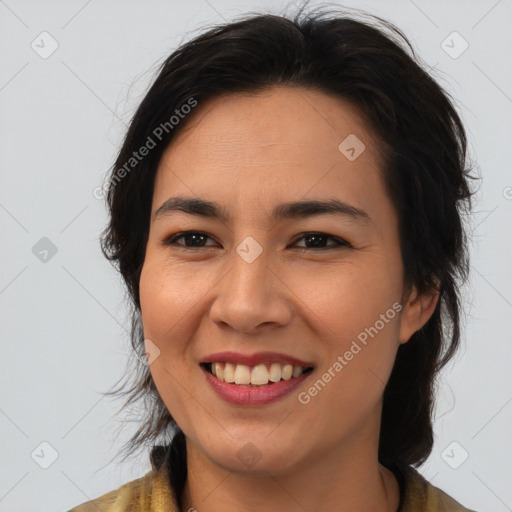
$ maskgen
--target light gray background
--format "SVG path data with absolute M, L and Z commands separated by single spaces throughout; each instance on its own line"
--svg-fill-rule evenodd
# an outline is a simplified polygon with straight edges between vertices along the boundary
M 51 511 L 64 510 L 114 489 L 150 470 L 148 457 L 124 466 L 106 465 L 135 426 L 123 430 L 116 440 L 119 424 L 112 416 L 121 404 L 101 397 L 100 392 L 108 390 L 123 372 L 129 347 L 127 313 L 120 279 L 99 252 L 98 237 L 107 220 L 103 202 L 93 195 L 111 164 L 133 110 L 152 79 L 157 65 L 180 43 L 191 38 L 198 29 L 250 10 L 279 12 L 286 2 L 238 0 L 137 1 L 45 1 L 0 0 L 0 144 L 1 166 L 0 210 L 1 233 L 0 300 L 2 335 L 0 426 L 1 436 L 0 510 L 13 512 L 30 510 Z M 440 380 L 435 449 L 420 473 L 468 507 L 481 511 L 512 511 L 511 463 L 512 381 L 510 377 L 512 296 L 511 256 L 512 182 L 510 155 L 512 136 L 511 0 L 451 1 L 345 1 L 390 20 L 403 29 L 436 77 L 455 96 L 470 136 L 472 156 L 477 160 L 483 180 L 473 220 L 472 279 L 465 295 L 468 318 L 462 350 Z M 49 237 L 58 252 L 44 263 L 31 251 L 42 237 Z M 33 40 L 40 53 L 52 48 L 45 30 L 59 43 L 56 52 L 44 59 L 31 46 Z M 453 54 L 462 50 L 463 39 L 446 38 L 456 30 L 470 46 L 456 59 L 445 51 L 447 44 Z M 49 443 L 59 455 L 47 470 L 38 465 L 51 462 L 51 448 L 41 442 Z M 451 468 L 463 459 L 464 449 L 470 456 L 458 469 Z

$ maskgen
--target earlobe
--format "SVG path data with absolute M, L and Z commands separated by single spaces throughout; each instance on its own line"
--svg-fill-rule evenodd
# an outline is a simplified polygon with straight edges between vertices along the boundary
M 406 343 L 414 333 L 423 327 L 428 321 L 434 312 L 438 302 L 440 291 L 439 281 L 436 277 L 436 289 L 420 295 L 415 287 L 413 287 L 407 299 L 404 303 L 403 313 L 401 319 L 401 323 L 399 340 L 400 344 Z

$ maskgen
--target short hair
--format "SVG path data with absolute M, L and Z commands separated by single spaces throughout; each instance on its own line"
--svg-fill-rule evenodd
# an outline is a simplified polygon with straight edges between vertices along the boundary
M 390 22 L 368 14 L 355 16 L 337 10 L 305 12 L 302 8 L 294 17 L 252 13 L 235 21 L 214 26 L 178 48 L 163 62 L 154 81 L 134 114 L 110 175 L 107 198 L 109 222 L 102 235 L 101 244 L 103 253 L 119 270 L 127 287 L 132 314 L 131 339 L 137 370 L 118 389 L 107 394 L 127 396 L 125 407 L 144 397 L 147 406 L 142 414 L 140 427 L 125 446 L 127 455 L 154 442 L 178 426 L 158 394 L 147 365 L 140 360 L 144 352 L 144 339 L 140 314 L 139 283 L 148 237 L 155 174 L 163 152 L 187 123 L 186 116 L 177 123 L 170 122 L 170 116 L 193 99 L 200 106 L 210 99 L 229 93 L 257 94 L 275 86 L 307 88 L 347 101 L 356 108 L 373 133 L 382 158 L 382 173 L 387 193 L 396 207 L 406 290 L 415 285 L 420 294 L 439 290 L 439 299 L 431 318 L 404 344 L 400 345 L 389 380 L 384 390 L 378 456 L 383 465 L 421 465 L 431 452 L 433 444 L 433 415 L 436 375 L 456 353 L 460 340 L 462 306 L 461 286 L 469 277 L 468 234 L 462 217 L 471 210 L 470 170 L 465 129 L 450 96 L 425 70 L 406 36 Z M 155 139 L 155 127 L 160 127 L 157 146 L 120 180 L 117 172 L 149 138 Z

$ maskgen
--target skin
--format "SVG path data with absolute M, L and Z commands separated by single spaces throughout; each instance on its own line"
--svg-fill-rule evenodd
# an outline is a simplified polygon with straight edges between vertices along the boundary
M 187 437 L 188 478 L 182 498 L 182 510 L 237 512 L 254 510 L 395 512 L 399 502 L 399 489 L 395 476 L 378 462 L 378 444 L 383 392 L 399 347 L 429 320 L 438 299 L 438 294 L 419 296 L 414 288 L 405 291 L 396 211 L 384 188 L 375 140 L 369 128 L 351 104 L 320 92 L 302 88 L 274 87 L 256 95 L 232 94 L 217 97 L 196 108 L 188 117 L 184 129 L 165 151 L 156 175 L 149 237 L 140 282 L 140 298 L 145 338 L 156 344 L 161 352 L 149 367 L 160 396 Z M 209 386 L 198 364 L 206 355 L 225 350 L 244 352 L 277 351 L 314 363 L 315 371 L 297 390 L 274 403 L 253 407 L 231 405 L 219 398 Z M 337 198 L 363 210 L 372 218 L 369 224 L 336 215 L 319 215 L 274 222 L 269 215 L 274 206 L 287 201 Z M 306 406 L 297 400 L 298 392 L 305 391 L 346 352 L 357 335 L 376 322 L 396 302 L 403 307 L 333 379 Z M 177 211 L 154 219 L 155 210 L 170 197 L 179 195 L 217 201 L 231 217 L 226 222 Z M 352 162 L 337 147 L 349 134 L 355 134 L 367 148 Z M 264 251 L 250 264 L 235 249 L 248 235 L 254 238 Z M 317 249 L 300 236 L 313 231 L 348 241 L 353 247 L 337 246 L 334 238 L 322 240 L 327 249 Z M 168 246 L 164 243 L 171 235 L 188 230 L 200 231 L 209 236 L 199 244 L 183 238 Z M 248 468 L 236 454 L 249 441 L 262 457 Z

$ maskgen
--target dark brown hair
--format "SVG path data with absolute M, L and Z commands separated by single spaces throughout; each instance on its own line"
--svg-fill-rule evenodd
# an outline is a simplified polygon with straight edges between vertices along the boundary
M 238 92 L 257 93 L 273 86 L 305 87 L 348 101 L 357 108 L 372 130 L 384 157 L 382 173 L 390 196 L 398 212 L 400 239 L 406 287 L 415 285 L 420 293 L 435 290 L 438 280 L 440 296 L 436 309 L 427 323 L 399 348 L 393 370 L 384 392 L 378 460 L 385 466 L 422 464 L 430 453 L 433 445 L 432 418 L 436 375 L 455 353 L 460 341 L 461 304 L 460 287 L 467 279 L 468 269 L 467 233 L 462 215 L 471 211 L 470 170 L 467 166 L 467 143 L 464 127 L 450 97 L 422 66 L 408 40 L 397 27 L 377 17 L 336 11 L 305 12 L 302 8 L 296 16 L 253 15 L 212 28 L 177 49 L 163 62 L 157 76 L 133 117 L 110 176 L 107 200 L 111 220 L 102 235 L 102 250 L 119 270 L 126 284 L 132 309 L 132 342 L 136 366 L 122 386 L 109 394 L 127 396 L 125 407 L 144 398 L 140 427 L 125 446 L 128 455 L 169 435 L 177 425 L 159 396 L 148 368 L 140 359 L 144 352 L 139 299 L 139 282 L 148 237 L 154 178 L 163 151 L 186 123 L 186 116 L 176 124 L 169 123 L 170 116 L 193 99 L 200 106 L 209 99 L 221 94 Z M 118 171 L 149 138 L 155 139 L 155 129 L 160 126 L 168 129 L 158 131 L 158 144 L 120 180 Z M 186 474 L 182 474 L 178 487 L 182 486 Z

